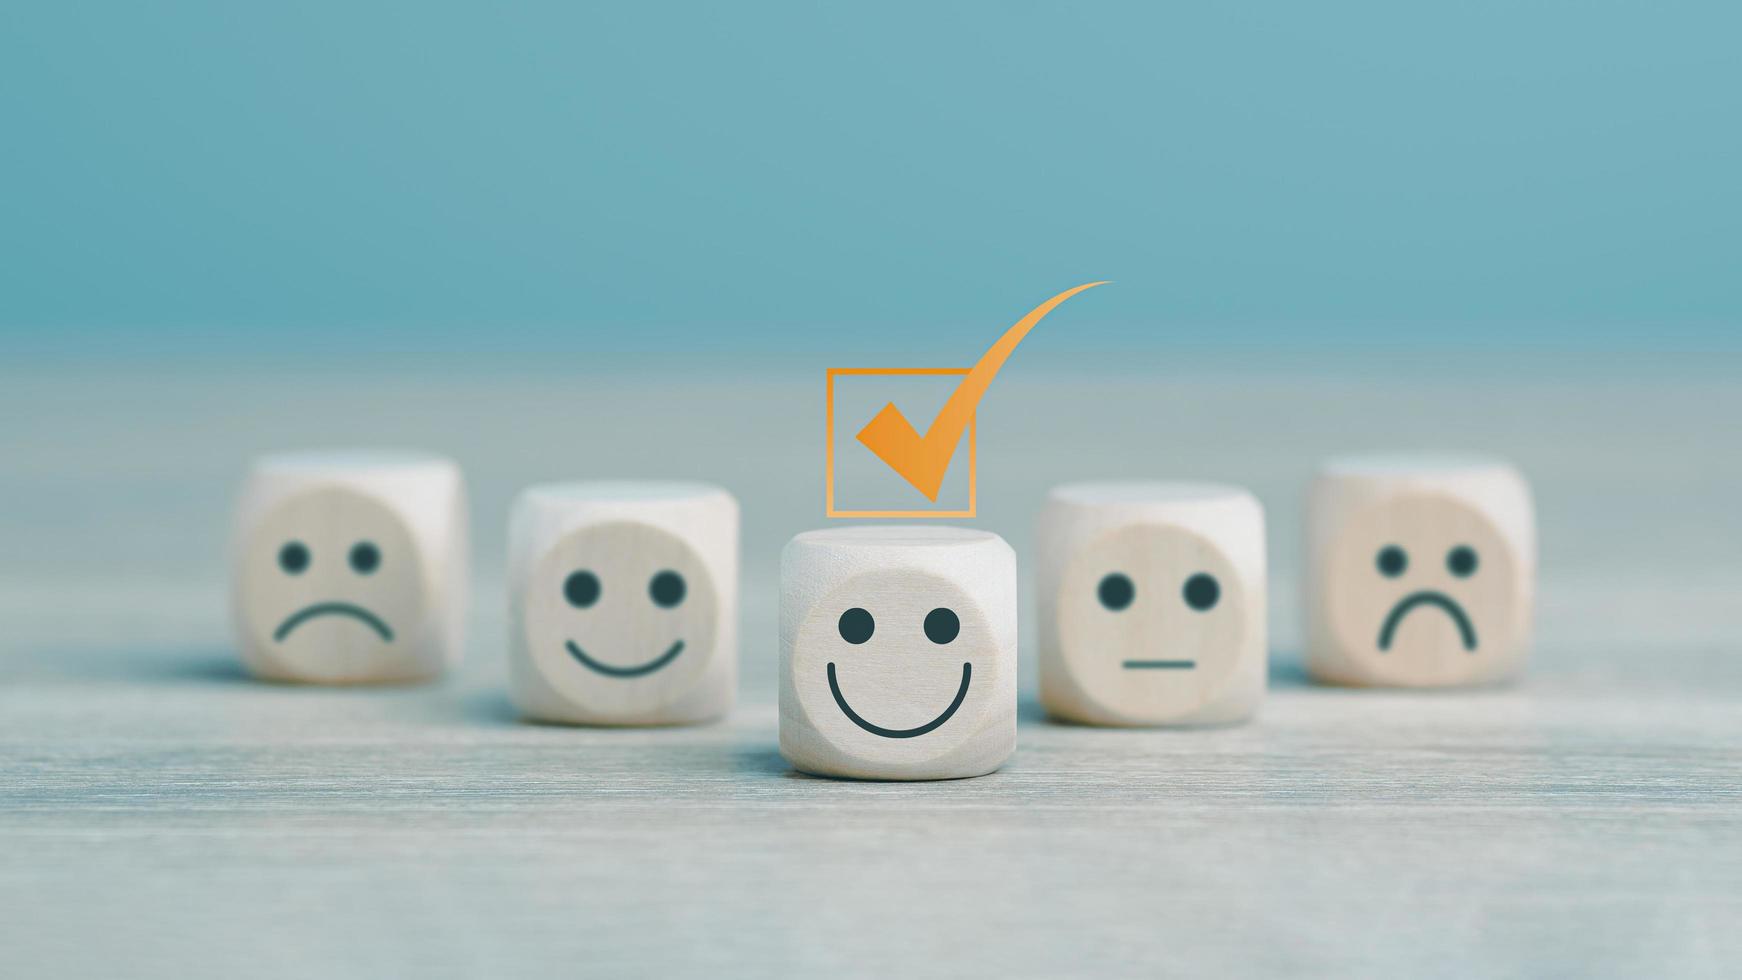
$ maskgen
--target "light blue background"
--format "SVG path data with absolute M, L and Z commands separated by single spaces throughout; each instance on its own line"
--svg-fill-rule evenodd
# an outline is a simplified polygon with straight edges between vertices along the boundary
M 0 20 L 0 344 L 14 353 L 653 350 L 949 350 L 962 361 L 1039 298 L 1092 277 L 1117 281 L 1080 299 L 1070 344 L 1088 349 L 1143 346 L 1366 345 L 1736 348 L 1742 322 L 1742 5 L 1719 2 L 944 4 L 7 3 Z

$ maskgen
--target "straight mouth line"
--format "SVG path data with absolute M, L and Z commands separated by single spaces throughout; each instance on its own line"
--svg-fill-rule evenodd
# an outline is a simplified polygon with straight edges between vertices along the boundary
M 589 656 L 572 640 L 566 641 L 567 650 L 575 659 L 596 672 L 616 678 L 632 678 L 646 675 L 662 668 L 679 656 L 684 648 L 684 643 L 680 638 L 666 652 L 653 660 L 638 666 L 626 667 L 619 667 L 603 663 Z
M 1166 670 L 1179 669 L 1194 669 L 1196 665 L 1194 660 L 1127 660 L 1123 662 L 1124 669 L 1162 669 Z
M 1384 622 L 1378 640 L 1378 646 L 1381 652 L 1389 651 L 1396 628 L 1406 614 L 1420 605 L 1431 605 L 1439 607 L 1451 617 L 1458 628 L 1465 650 L 1475 652 L 1477 645 L 1475 631 L 1467 616 L 1457 602 L 1442 593 L 1431 591 L 1422 591 L 1407 596 L 1394 607 Z
M 883 728 L 867 721 L 857 714 L 848 704 L 841 692 L 837 681 L 835 664 L 831 661 L 827 666 L 827 675 L 832 695 L 838 706 L 847 717 L 861 728 L 873 734 L 888 738 L 909 738 L 924 735 L 936 729 L 948 721 L 963 703 L 969 688 L 972 664 L 964 662 L 962 669 L 962 680 L 952 703 L 938 716 L 930 722 L 914 728 L 900 730 Z
M 273 634 L 275 642 L 282 642 L 290 633 L 307 620 L 326 615 L 348 616 L 369 625 L 378 633 L 383 641 L 391 642 L 393 638 L 392 630 L 378 617 L 360 606 L 341 602 L 325 602 L 308 606 L 286 619 Z

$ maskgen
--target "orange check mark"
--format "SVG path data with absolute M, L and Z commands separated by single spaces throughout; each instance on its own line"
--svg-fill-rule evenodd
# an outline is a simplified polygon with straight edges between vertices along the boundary
M 857 439 L 931 501 L 936 501 L 955 449 L 987 388 L 1021 340 L 1052 310 L 1076 294 L 1107 282 L 1097 281 L 1075 287 L 1046 300 L 1006 331 L 969 371 L 922 437 L 894 404 L 889 402 L 857 435 Z

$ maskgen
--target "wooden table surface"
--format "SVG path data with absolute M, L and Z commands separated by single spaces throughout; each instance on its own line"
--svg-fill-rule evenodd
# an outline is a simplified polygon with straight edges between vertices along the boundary
M 1271 693 L 1256 723 L 1204 731 L 1106 731 L 1049 723 L 1033 705 L 1033 618 L 1023 610 L 1023 716 L 1017 753 L 1005 770 L 980 780 L 908 785 L 828 781 L 794 775 L 775 752 L 776 555 L 791 533 L 821 524 L 821 361 L 676 368 L 652 362 L 296 364 L 16 364 L 0 371 L 0 889 L 0 976 L 973 975 L 1737 976 L 1742 968 L 1742 397 L 1736 357 L 1125 357 L 1112 378 L 1072 361 L 1048 374 L 1015 361 L 980 408 L 981 526 L 1006 534 L 1026 562 L 1032 518 L 1048 485 L 1085 477 L 1185 476 L 1251 485 L 1270 510 L 1273 577 Z M 566 729 L 518 722 L 504 699 L 503 523 L 513 490 L 538 478 L 637 475 L 706 477 L 738 493 L 745 520 L 741 706 L 721 725 L 644 731 Z M 468 469 L 477 551 L 469 659 L 445 684 L 342 691 L 255 683 L 242 675 L 226 638 L 222 550 L 231 499 L 248 456 L 272 448 L 351 443 L 411 445 L 452 452 Z M 1476 448 L 1511 456 L 1534 481 L 1544 544 L 1537 649 L 1524 682 L 1496 690 L 1414 694 L 1317 688 L 1298 672 L 1299 498 L 1316 457 L 1353 448 Z

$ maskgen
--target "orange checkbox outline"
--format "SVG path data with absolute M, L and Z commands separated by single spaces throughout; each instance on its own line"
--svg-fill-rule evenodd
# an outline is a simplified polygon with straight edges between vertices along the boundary
M 977 416 L 971 417 L 968 426 L 968 476 L 969 498 L 968 507 L 964 510 L 839 510 L 835 508 L 834 435 L 834 389 L 836 376 L 911 376 L 968 375 L 970 368 L 830 368 L 826 370 L 827 384 L 826 409 L 826 461 L 825 470 L 826 492 L 826 517 L 872 519 L 903 518 L 975 518 L 977 508 L 977 472 L 976 449 Z

